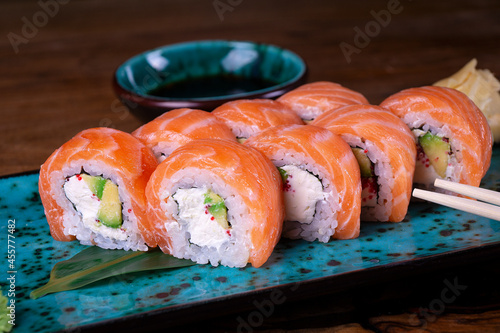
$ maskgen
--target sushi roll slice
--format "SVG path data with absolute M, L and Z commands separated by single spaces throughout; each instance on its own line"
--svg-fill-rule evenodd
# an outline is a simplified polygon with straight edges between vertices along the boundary
M 212 114 L 219 118 L 230 127 L 240 143 L 244 142 L 249 137 L 271 127 L 282 125 L 303 124 L 302 120 L 293 110 L 281 103 L 270 99 L 255 99 L 253 100 L 237 100 L 225 103 L 214 110 Z
M 326 112 L 317 117 L 311 124 L 325 128 L 342 137 L 351 147 L 358 161 L 360 167 L 362 183 L 362 204 L 361 219 L 366 221 L 401 222 L 406 215 L 411 196 L 413 176 L 415 169 L 416 147 L 413 134 L 401 119 L 389 111 L 377 106 L 367 105 L 353 105 Z
M 155 238 L 162 251 L 179 258 L 190 259 L 201 264 L 221 265 L 233 267 L 243 267 L 250 263 L 255 267 L 259 267 L 265 263 L 271 254 L 281 235 L 284 215 L 284 211 L 281 176 L 276 168 L 261 152 L 232 141 L 216 139 L 201 139 L 192 141 L 174 151 L 170 156 L 163 161 L 153 173 L 146 189 L 150 227 L 148 237 Z
M 77 239 L 84 245 L 95 245 L 105 249 L 148 250 L 148 246 L 155 247 L 156 243 L 147 243 L 142 235 L 147 220 L 145 189 L 149 177 L 157 166 L 157 162 L 150 150 L 130 134 L 108 128 L 93 128 L 81 132 L 57 149 L 41 167 L 39 179 L 39 190 L 52 237 L 60 241 L 69 241 Z
M 288 238 L 312 241 L 317 239 L 321 242 L 328 242 L 330 238 L 345 239 L 355 238 L 359 235 L 360 227 L 361 193 L 361 183 L 359 167 L 356 159 L 348 144 L 338 136 L 323 128 L 310 125 L 275 126 L 254 136 L 244 143 L 261 151 L 270 159 L 279 170 L 283 178 L 286 213 L 283 235 Z
M 316 82 L 310 83 L 301 86 L 281 96 L 277 100 L 289 107 L 299 115 L 305 123 L 309 123 L 322 113 L 326 111 L 348 105 L 357 104 L 368 104 L 367 99 L 360 93 L 342 86 L 336 83 L 325 81 L 320 81 Z
M 485 117 L 475 104 L 463 93 L 454 89 L 435 86 L 422 87 L 407 89 L 392 95 L 382 102 L 381 106 L 391 111 L 403 120 L 412 131 L 417 142 L 417 157 L 414 181 L 417 187 L 436 190 L 433 185 L 436 178 L 443 179 L 475 186 L 479 186 L 482 178 L 488 170 L 491 160 L 493 139 L 492 134 Z
M 132 135 L 140 140 L 153 151 L 159 162 L 163 160 L 172 152 L 177 148 L 192 140 L 198 139 L 209 138 L 236 140 L 230 129 L 221 121 L 208 112 L 196 109 L 183 108 L 169 111 L 151 121 L 135 130 Z

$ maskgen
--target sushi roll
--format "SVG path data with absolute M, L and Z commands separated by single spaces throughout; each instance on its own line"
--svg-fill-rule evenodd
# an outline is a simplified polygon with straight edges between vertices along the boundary
M 152 247 L 156 246 L 155 242 L 147 243 L 141 234 L 147 224 L 145 188 L 148 180 L 157 165 L 157 161 L 150 150 L 130 134 L 108 128 L 93 128 L 81 132 L 64 144 L 52 154 L 41 167 L 39 179 L 39 190 L 52 237 L 59 241 L 79 240 L 81 244 L 98 246 L 105 249 L 148 250 L 148 245 Z
M 232 140 L 236 140 L 230 129 L 221 121 L 208 112 L 196 109 L 183 108 L 169 111 L 151 121 L 135 130 L 132 134 L 152 150 L 159 162 L 165 159 L 172 151 L 190 141 L 196 139 L 211 138 Z
M 436 178 L 443 179 L 479 187 L 482 178 L 488 170 L 491 160 L 493 139 L 492 134 L 485 117 L 475 104 L 463 93 L 454 89 L 435 86 L 427 86 L 416 88 L 406 89 L 391 96 L 382 102 L 381 106 L 391 111 L 403 120 L 413 132 L 417 145 L 417 158 L 414 179 L 414 183 L 418 187 L 436 190 L 433 185 Z
M 362 183 L 362 204 L 361 219 L 366 221 L 401 222 L 406 215 L 411 196 L 413 176 L 415 168 L 416 147 L 413 134 L 401 119 L 389 111 L 377 106 L 367 105 L 352 105 L 329 111 L 318 116 L 311 124 L 325 128 L 342 137 L 351 147 L 358 161 L 360 167 Z
M 211 139 L 201 139 L 192 141 L 174 151 L 170 156 L 163 161 L 153 173 L 146 189 L 150 227 L 148 237 L 156 240 L 162 251 L 179 258 L 190 259 L 201 264 L 222 265 L 232 267 L 243 267 L 250 263 L 255 267 L 259 267 L 265 263 L 271 254 L 281 235 L 284 215 L 283 195 L 281 189 L 282 184 L 279 172 L 263 154 L 254 149 L 229 140 Z
M 361 193 L 361 184 L 359 167 L 356 159 L 350 147 L 338 136 L 323 128 L 310 125 L 275 126 L 250 138 L 244 144 L 256 148 L 265 154 L 279 170 L 283 178 L 286 213 L 283 233 L 284 237 L 312 241 L 317 239 L 321 242 L 328 242 L 330 238 L 345 239 L 355 238 L 359 235 L 360 227 Z
M 348 105 L 357 104 L 368 104 L 367 99 L 360 93 L 342 86 L 336 83 L 325 81 L 319 81 L 303 85 L 281 96 L 277 100 L 289 107 L 299 115 L 305 123 L 309 123 L 322 113 L 326 111 Z
M 240 143 L 244 142 L 249 137 L 271 127 L 282 125 L 303 124 L 302 120 L 293 110 L 281 103 L 270 99 L 256 99 L 252 100 L 237 100 L 225 103 L 211 112 L 229 126 Z

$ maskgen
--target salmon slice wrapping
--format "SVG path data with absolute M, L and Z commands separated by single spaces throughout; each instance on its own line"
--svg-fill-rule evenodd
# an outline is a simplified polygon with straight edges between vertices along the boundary
M 324 112 L 344 106 L 356 104 L 369 104 L 368 100 L 360 93 L 345 87 L 337 83 L 325 81 L 319 81 L 311 83 L 305 84 L 281 96 L 278 100 L 296 112 L 306 123 L 311 121 Z
M 254 149 L 229 140 L 213 139 L 202 139 L 192 141 L 174 151 L 158 167 L 153 173 L 146 189 L 150 225 L 145 236 L 150 242 L 157 242 L 163 252 L 171 254 L 175 257 L 189 259 L 201 264 L 221 265 L 233 267 L 243 267 L 250 263 L 255 267 L 261 267 L 268 259 L 281 235 L 284 216 L 284 209 L 281 178 L 279 172 L 265 155 Z
M 463 93 L 455 89 L 435 86 L 426 86 L 404 90 L 387 98 L 380 105 L 394 113 L 406 123 L 414 134 L 418 149 L 414 183 L 418 187 L 441 191 L 433 187 L 434 179 L 439 178 L 479 187 L 482 178 L 489 168 L 491 160 L 493 140 L 491 130 L 484 115 L 474 103 Z
M 84 245 L 96 245 L 106 249 L 145 250 L 156 245 L 155 241 L 147 242 L 142 235 L 147 225 L 145 188 L 150 176 L 158 164 L 155 157 L 147 147 L 131 135 L 118 130 L 107 128 L 91 128 L 79 133 L 55 151 L 41 167 L 39 179 L 39 190 L 52 237 L 59 241 L 69 241 L 77 239 Z
M 255 99 L 253 100 L 237 100 L 225 103 L 214 110 L 212 114 L 219 118 L 229 126 L 240 142 L 244 142 L 249 137 L 271 127 L 282 125 L 303 124 L 303 122 L 296 112 L 284 104 L 270 99 Z
M 369 105 L 353 105 L 326 112 L 316 118 L 311 124 L 325 128 L 342 137 L 351 147 L 357 158 L 361 171 L 363 189 L 362 196 L 362 208 L 361 219 L 369 221 L 398 222 L 403 220 L 407 212 L 411 196 L 413 177 L 415 169 L 416 147 L 413 135 L 405 123 L 398 117 L 389 111 L 377 106 Z
M 360 230 L 361 191 L 360 170 L 355 157 L 348 144 L 338 136 L 323 128 L 310 125 L 291 125 L 274 127 L 253 136 L 244 143 L 261 151 L 279 168 L 284 184 L 283 191 L 285 196 L 286 214 L 284 229 L 284 237 L 312 241 L 317 239 L 322 242 L 328 242 L 331 238 L 344 239 L 358 238 Z
M 183 108 L 169 111 L 136 129 L 132 134 L 152 150 L 159 162 L 165 159 L 174 150 L 192 140 L 210 138 L 219 139 L 236 140 L 230 129 L 220 120 L 210 113 L 206 111 L 195 109 Z

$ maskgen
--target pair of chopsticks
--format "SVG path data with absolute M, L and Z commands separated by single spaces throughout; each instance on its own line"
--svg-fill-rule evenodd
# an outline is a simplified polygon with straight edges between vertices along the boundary
M 477 199 L 482 201 L 477 201 L 461 197 L 417 189 L 413 189 L 413 196 L 422 199 L 449 207 L 500 221 L 500 193 L 498 192 L 477 187 L 453 182 L 440 179 L 436 179 L 434 185 L 436 187 L 463 195 L 472 198 Z

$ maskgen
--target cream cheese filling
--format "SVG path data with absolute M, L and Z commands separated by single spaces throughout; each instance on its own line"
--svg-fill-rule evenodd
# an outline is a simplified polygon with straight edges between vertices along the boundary
M 205 194 L 209 191 L 205 188 L 190 188 L 188 189 L 179 189 L 171 197 L 177 202 L 178 208 L 178 222 L 186 226 L 186 230 L 190 235 L 190 242 L 199 246 L 203 246 L 219 248 L 224 243 L 231 238 L 231 231 L 222 227 L 216 220 L 214 216 L 208 211 L 208 207 L 205 203 Z
M 286 172 L 286 178 L 284 186 L 284 191 L 286 214 L 285 220 L 290 221 L 296 221 L 302 223 L 309 224 L 313 221 L 317 202 L 325 199 L 325 196 L 321 182 L 317 177 L 305 170 L 293 165 L 286 165 L 279 168 Z
M 122 228 L 111 228 L 102 224 L 97 217 L 101 202 L 98 197 L 94 194 L 80 175 L 75 175 L 66 179 L 66 181 L 63 186 L 63 189 L 67 198 L 71 201 L 76 210 L 81 216 L 84 226 L 96 233 L 100 234 L 105 237 L 118 240 L 127 240 L 127 235 L 126 230 Z

